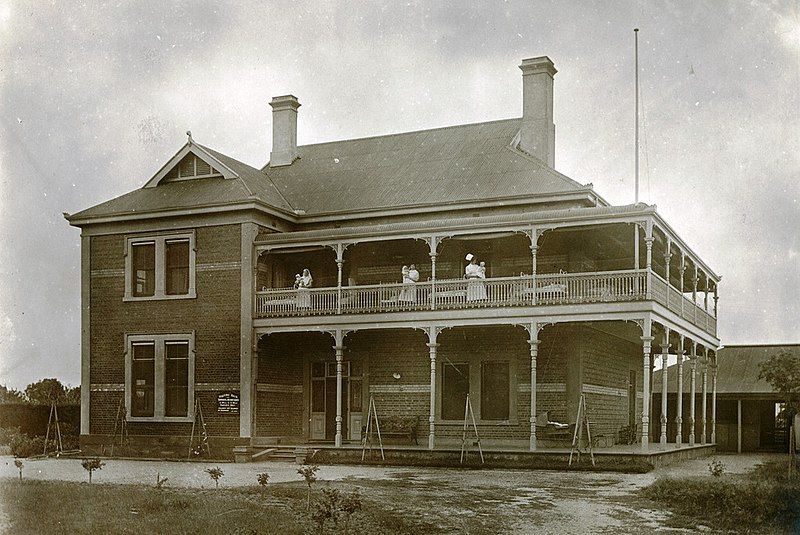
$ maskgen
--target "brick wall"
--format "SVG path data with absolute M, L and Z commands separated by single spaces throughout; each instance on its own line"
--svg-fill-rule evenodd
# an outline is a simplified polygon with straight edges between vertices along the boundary
M 629 401 L 628 388 L 630 377 L 630 371 L 636 372 L 636 390 L 641 392 L 641 346 L 609 334 L 600 332 L 587 327 L 579 328 L 578 345 L 581 355 L 583 390 L 586 396 L 587 410 L 593 435 L 606 435 L 616 440 L 620 428 L 629 424 Z M 637 395 L 636 421 L 640 425 L 641 416 L 641 399 Z
M 90 342 L 91 362 L 90 383 L 95 384 L 124 384 L 125 333 L 161 333 L 195 331 L 195 383 L 239 383 L 240 267 L 240 227 L 235 225 L 196 228 L 196 299 L 124 302 L 125 234 L 91 237 L 91 338 Z M 91 392 L 90 434 L 111 434 L 122 392 Z M 196 391 L 196 397 L 201 401 L 210 433 L 238 437 L 239 415 L 216 415 L 216 392 Z M 129 432 L 133 435 L 169 434 L 173 435 L 190 434 L 192 424 L 129 422 Z
M 308 358 L 322 358 L 333 361 L 333 339 L 329 334 L 307 333 L 279 333 L 262 337 L 259 343 L 257 374 L 256 425 L 255 436 L 289 436 L 302 437 L 304 433 L 304 420 L 309 398 L 304 379 L 304 360 Z

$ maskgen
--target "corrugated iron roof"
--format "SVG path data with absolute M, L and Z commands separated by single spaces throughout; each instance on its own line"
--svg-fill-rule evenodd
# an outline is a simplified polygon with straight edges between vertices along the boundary
M 586 188 L 548 167 L 542 162 L 510 146 L 520 128 L 520 118 L 311 145 L 298 147 L 299 159 L 289 166 L 271 168 L 267 165 L 263 170 L 292 206 L 309 214 L 464 201 L 576 191 Z
M 309 145 L 298 147 L 299 157 L 292 165 L 259 170 L 223 154 L 198 144 L 203 149 L 237 174 L 239 178 L 226 180 L 211 178 L 164 183 L 152 188 L 139 189 L 72 215 L 70 220 L 223 204 L 256 199 L 283 211 L 310 215 L 325 213 L 448 203 L 574 192 L 588 189 L 510 145 L 520 129 L 520 118 L 405 133 Z
M 775 393 L 773 389 L 766 381 L 758 379 L 760 364 L 772 356 L 784 351 L 796 356 L 800 356 L 800 344 L 788 345 L 753 345 L 727 346 L 720 349 L 717 356 L 717 394 L 768 394 Z M 668 392 L 673 393 L 677 392 L 677 365 L 668 366 Z M 684 391 L 688 392 L 691 373 L 690 367 L 684 362 Z M 661 369 L 655 372 L 655 392 L 661 392 Z M 711 392 L 710 377 L 707 392 Z M 700 393 L 699 381 L 696 391 Z

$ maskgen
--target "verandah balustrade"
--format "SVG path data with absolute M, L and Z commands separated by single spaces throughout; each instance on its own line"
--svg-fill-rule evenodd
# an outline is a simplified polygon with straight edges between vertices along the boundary
M 256 317 L 269 317 L 403 311 L 491 307 L 528 306 L 535 304 L 568 304 L 602 302 L 632 301 L 646 299 L 646 270 L 627 270 L 590 273 L 550 274 L 530 276 L 491 278 L 477 280 L 456 279 L 429 281 L 410 284 L 399 283 L 343 287 L 339 288 L 275 289 L 259 291 L 256 295 Z

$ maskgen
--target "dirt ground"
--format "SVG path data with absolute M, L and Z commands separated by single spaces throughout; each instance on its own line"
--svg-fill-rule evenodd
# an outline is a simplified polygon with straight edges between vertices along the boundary
M 386 508 L 412 516 L 433 531 L 441 532 L 441 517 L 447 518 L 448 528 L 458 531 L 493 533 L 639 533 L 655 531 L 680 531 L 664 526 L 669 513 L 652 509 L 652 505 L 635 496 L 635 492 L 660 477 L 673 476 L 708 475 L 708 462 L 715 458 L 724 462 L 726 473 L 745 473 L 771 457 L 767 455 L 719 455 L 712 458 L 684 462 L 645 474 L 566 472 L 538 470 L 473 470 L 360 466 L 322 466 L 318 474 L 320 485 L 329 480 L 358 488 L 372 499 L 386 502 Z M 155 485 L 156 473 L 169 478 L 168 486 L 194 488 L 214 486 L 203 469 L 210 467 L 205 463 L 108 460 L 106 466 L 94 474 L 93 482 Z M 297 466 L 290 463 L 220 464 L 225 473 L 219 487 L 256 485 L 256 474 L 266 471 L 270 474 L 270 483 L 298 482 Z M 24 477 L 31 479 L 85 481 L 87 476 L 78 459 L 25 460 Z M 19 477 L 11 457 L 1 457 L 0 462 L 0 479 Z M 11 504 L 0 504 L 0 528 L 4 509 Z

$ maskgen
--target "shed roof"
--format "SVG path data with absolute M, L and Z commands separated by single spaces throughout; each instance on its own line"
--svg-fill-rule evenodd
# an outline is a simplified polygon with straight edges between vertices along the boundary
M 784 345 L 741 345 L 727 346 L 720 349 L 717 356 L 717 394 L 771 394 L 775 391 L 766 381 L 758 379 L 760 364 L 772 356 L 784 351 L 796 356 L 800 356 L 800 344 L 788 344 Z M 668 366 L 668 392 L 673 393 L 677 392 L 677 365 Z M 690 367 L 684 364 L 684 387 L 687 392 L 691 374 Z M 655 390 L 660 392 L 661 378 L 661 369 L 655 372 Z

